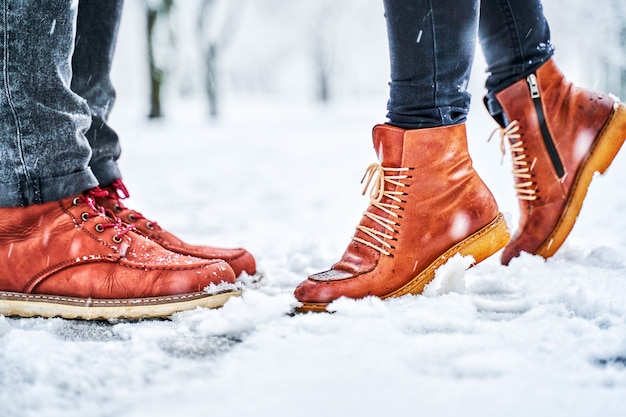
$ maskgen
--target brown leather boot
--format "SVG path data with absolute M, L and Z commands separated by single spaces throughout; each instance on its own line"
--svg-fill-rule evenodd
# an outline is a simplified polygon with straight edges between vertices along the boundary
M 110 185 L 102 188 L 108 191 L 108 195 L 97 199 L 97 203 L 112 212 L 115 217 L 119 218 L 124 222 L 131 224 L 140 232 L 150 239 L 169 250 L 181 254 L 210 260 L 219 259 L 226 261 L 238 276 L 243 272 L 253 276 L 256 272 L 256 265 L 254 257 L 247 251 L 241 248 L 230 249 L 207 246 L 193 245 L 184 242 L 173 234 L 165 230 L 155 222 L 147 219 L 140 213 L 125 206 L 121 200 L 129 197 L 129 193 L 122 181 L 118 179 Z
M 310 276 L 295 291 L 295 296 L 302 304 L 299 311 L 323 311 L 330 302 L 342 296 L 357 299 L 369 296 L 385 298 L 420 293 L 434 277 L 435 270 L 456 254 L 473 256 L 475 263 L 480 262 L 503 247 L 509 240 L 508 230 L 492 195 L 473 168 L 467 149 L 465 125 L 415 130 L 406 130 L 386 125 L 377 125 L 373 131 L 374 146 L 382 164 L 371 164 L 366 173 L 366 188 L 370 187 L 370 204 L 341 260 L 329 270 Z
M 210 261 L 181 255 L 166 250 L 157 244 L 132 231 L 132 227 L 104 215 L 104 211 L 95 205 L 94 197 L 104 193 L 96 189 L 81 195 L 55 202 L 16 208 L 0 208 L 0 315 L 35 316 L 92 319 L 166 317 L 178 311 L 201 307 L 215 307 L 223 305 L 230 296 L 238 294 L 234 287 L 220 289 L 219 284 L 235 282 L 235 276 L 228 264 L 220 260 Z
M 520 209 L 519 229 L 503 252 L 501 260 L 504 265 L 523 251 L 549 258 L 559 249 L 572 229 L 586 195 L 587 189 L 595 172 L 604 173 L 620 149 L 626 136 L 626 107 L 607 96 L 576 87 L 567 81 L 551 59 L 544 64 L 534 73 L 494 95 L 504 111 L 503 127 L 500 132 L 504 142 L 508 142 L 511 150 L 515 183 Z

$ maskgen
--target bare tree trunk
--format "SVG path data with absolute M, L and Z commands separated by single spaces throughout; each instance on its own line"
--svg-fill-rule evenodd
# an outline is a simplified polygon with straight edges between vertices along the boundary
M 622 55 L 622 60 L 620 68 L 620 89 L 619 96 L 626 98 L 626 17 L 622 13 L 621 23 L 622 27 L 620 33 L 620 48 Z
M 331 99 L 331 89 L 332 67 L 332 60 L 331 53 L 325 44 L 321 36 L 318 36 L 315 42 L 313 54 L 313 58 L 316 72 L 316 95 L 318 100 L 326 105 Z
M 309 38 L 311 42 L 309 46 L 314 73 L 315 80 L 315 95 L 317 100 L 325 105 L 333 99 L 335 61 L 334 26 L 331 16 L 336 15 L 342 6 L 341 1 L 335 0 L 327 0 L 319 5 L 310 18 L 309 34 Z
M 147 39 L 148 49 L 147 47 L 150 81 L 150 109 L 148 117 L 151 118 L 158 118 L 162 117 L 161 104 L 161 88 L 163 80 L 163 72 L 157 66 L 155 61 L 154 40 L 154 36 L 155 24 L 158 17 L 158 11 L 148 7 L 146 19 L 147 23 Z
M 217 118 L 219 114 L 218 79 L 217 61 L 218 49 L 218 44 L 212 43 L 205 48 L 205 60 L 206 68 L 205 72 L 206 76 L 205 81 L 205 91 L 207 95 L 209 109 L 209 113 L 212 118 Z
M 225 50 L 236 32 L 236 28 L 243 4 L 243 0 L 221 0 L 202 0 L 198 16 L 198 37 L 201 41 L 200 45 L 204 67 L 204 88 L 208 103 L 210 118 L 218 118 L 220 111 L 220 94 L 219 60 L 221 52 Z M 217 11 L 217 7 L 225 7 L 225 12 L 221 15 Z
M 158 2 L 145 2 L 146 12 L 147 59 L 148 57 L 150 84 L 150 105 L 149 118 L 158 118 L 163 117 L 162 108 L 162 92 L 165 79 L 165 69 L 163 63 L 158 62 L 156 48 L 163 48 L 165 45 L 157 45 L 157 31 L 161 29 L 158 24 L 160 20 L 169 18 L 169 16 L 174 4 L 174 0 L 162 0 Z

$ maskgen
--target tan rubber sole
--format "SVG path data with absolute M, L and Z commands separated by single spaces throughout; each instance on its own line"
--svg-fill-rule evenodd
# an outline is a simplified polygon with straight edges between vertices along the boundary
M 492 222 L 446 251 L 421 272 L 402 287 L 395 291 L 380 297 L 384 299 L 394 297 L 398 297 L 409 294 L 419 294 L 423 292 L 425 286 L 435 278 L 435 271 L 455 255 L 459 254 L 463 256 L 472 256 L 474 261 L 470 267 L 475 265 L 489 257 L 504 247 L 510 240 L 510 234 L 503 215 L 499 214 Z M 329 303 L 316 303 L 304 302 L 294 310 L 299 313 L 306 312 L 327 312 L 326 308 Z
M 231 291 L 215 294 L 209 294 L 203 291 L 193 293 L 171 296 L 129 299 L 118 300 L 114 299 L 87 299 L 49 295 L 29 294 L 6 292 L 0 292 L 0 314 L 7 316 L 32 317 L 38 316 L 47 318 L 58 317 L 69 319 L 100 320 L 119 319 L 126 319 L 135 320 L 147 318 L 166 318 L 177 312 L 189 310 L 199 307 L 210 308 L 222 307 L 232 296 L 240 295 L 241 291 Z
M 626 106 L 619 104 L 608 120 L 596 143 L 574 181 L 571 192 L 562 214 L 553 232 L 539 248 L 535 253 L 545 258 L 552 257 L 562 245 L 572 229 L 579 214 L 589 186 L 596 171 L 603 175 L 620 150 L 626 137 Z

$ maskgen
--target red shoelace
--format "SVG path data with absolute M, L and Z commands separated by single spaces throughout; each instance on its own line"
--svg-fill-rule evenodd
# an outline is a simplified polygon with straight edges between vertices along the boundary
M 103 198 L 108 196 L 109 192 L 96 187 L 87 191 L 73 200 L 73 205 L 85 204 L 92 210 L 89 212 L 84 212 L 81 216 L 82 220 L 86 221 L 92 218 L 100 217 L 104 217 L 110 220 L 114 220 L 106 216 L 104 208 L 96 204 L 95 198 Z M 98 232 L 102 232 L 108 228 L 114 228 L 118 231 L 112 240 L 116 243 L 122 243 L 122 237 L 135 228 L 132 224 L 126 224 L 121 221 L 121 219 L 117 219 L 113 222 L 96 223 L 95 230 Z
M 117 207 L 120 211 L 125 210 L 131 211 L 128 217 L 131 222 L 132 222 L 144 219 L 147 220 L 146 226 L 150 229 L 155 229 L 159 227 L 157 223 L 148 219 L 143 215 L 141 213 L 134 210 L 130 209 L 123 204 L 121 200 L 131 197 L 125 185 L 121 179 L 116 179 L 111 183 L 111 187 L 115 190 L 115 196 L 109 193 L 108 197 L 116 200 Z

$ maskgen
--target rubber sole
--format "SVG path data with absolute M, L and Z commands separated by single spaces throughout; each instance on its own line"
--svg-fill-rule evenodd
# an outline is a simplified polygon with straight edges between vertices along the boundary
M 510 241 L 510 234 L 503 215 L 499 214 L 496 218 L 487 225 L 457 244 L 450 248 L 402 287 L 390 293 L 380 297 L 383 299 L 394 297 L 398 297 L 409 294 L 419 294 L 423 292 L 425 286 L 434 279 L 436 270 L 447 262 L 449 259 L 458 254 L 465 256 L 472 256 L 474 261 L 470 267 L 475 265 L 489 257 L 504 247 Z M 301 313 L 308 312 L 327 312 L 326 308 L 329 303 L 318 303 L 302 302 L 300 306 L 295 308 L 295 312 Z
M 215 294 L 210 294 L 203 291 L 193 293 L 169 296 L 128 299 L 88 299 L 49 295 L 0 292 L 0 314 L 7 316 L 32 317 L 38 316 L 47 318 L 58 317 L 69 319 L 99 320 L 120 319 L 126 319 L 135 320 L 147 318 L 166 318 L 177 312 L 193 309 L 197 307 L 212 308 L 222 307 L 232 296 L 240 295 L 240 291 L 227 291 Z
M 610 117 L 586 160 L 579 171 L 573 183 L 572 190 L 564 209 L 553 231 L 535 253 L 545 258 L 552 257 L 562 245 L 572 229 L 579 214 L 589 186 L 596 171 L 603 175 L 620 150 L 626 137 L 626 106 L 619 104 Z

